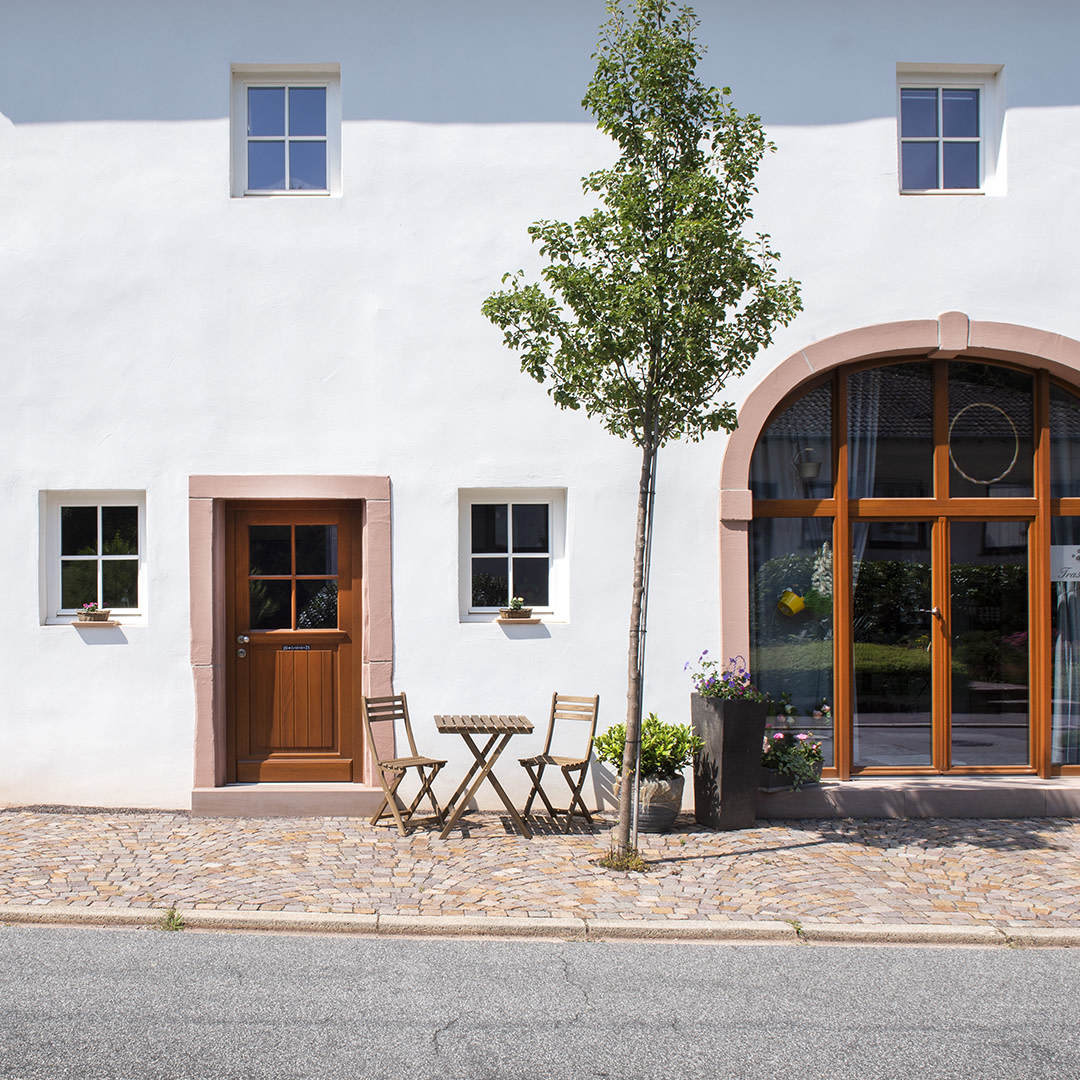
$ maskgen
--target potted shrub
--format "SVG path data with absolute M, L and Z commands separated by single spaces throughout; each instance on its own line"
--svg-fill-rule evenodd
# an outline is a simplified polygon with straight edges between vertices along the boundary
M 729 830 L 752 827 L 755 819 L 761 755 L 769 698 L 752 683 L 744 658 L 732 657 L 724 670 L 705 650 L 698 659 L 697 667 L 691 674 L 695 692 L 691 696 L 691 721 L 693 732 L 703 741 L 694 763 L 695 816 L 699 823 L 716 829 Z
M 691 763 L 700 746 L 700 740 L 691 731 L 689 726 L 664 723 L 651 712 L 641 725 L 641 738 L 638 827 L 642 832 L 664 832 L 673 825 L 681 807 L 684 782 L 682 770 Z M 621 773 L 626 736 L 625 723 L 614 725 L 595 739 L 594 751 L 598 760 L 614 766 L 618 775 L 616 793 L 622 781 Z

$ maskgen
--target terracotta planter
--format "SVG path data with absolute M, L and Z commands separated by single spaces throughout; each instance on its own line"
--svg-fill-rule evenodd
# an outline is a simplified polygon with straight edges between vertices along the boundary
M 670 830 L 680 812 L 685 781 L 682 774 L 668 777 L 662 776 L 642 777 L 639 784 L 638 831 L 648 833 L 661 833 Z M 615 798 L 620 798 L 621 776 L 616 779 L 615 790 Z
M 718 830 L 733 830 L 753 827 L 755 819 L 767 707 L 765 703 L 702 697 L 696 693 L 691 695 L 691 726 L 705 744 L 694 762 L 695 817 L 698 823 Z

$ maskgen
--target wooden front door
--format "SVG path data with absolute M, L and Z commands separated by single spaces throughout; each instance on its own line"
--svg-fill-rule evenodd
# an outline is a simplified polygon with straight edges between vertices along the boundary
M 360 778 L 359 698 L 360 652 L 360 529 L 357 511 L 347 504 L 291 503 L 239 503 L 227 509 L 227 672 L 229 779 L 234 782 L 275 781 L 352 781 Z

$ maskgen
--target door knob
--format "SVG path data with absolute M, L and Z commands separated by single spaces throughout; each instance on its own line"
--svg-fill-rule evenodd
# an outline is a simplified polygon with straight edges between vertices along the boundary
M 247 654 L 247 650 L 243 648 L 239 648 L 237 651 L 237 656 L 240 658 L 244 658 Z
M 243 634 L 239 634 L 236 641 L 240 644 L 245 644 L 249 643 L 249 636 Z

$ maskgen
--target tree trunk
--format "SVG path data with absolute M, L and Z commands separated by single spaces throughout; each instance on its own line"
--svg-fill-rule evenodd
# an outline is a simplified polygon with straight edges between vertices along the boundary
M 616 854 L 623 855 L 629 850 L 634 799 L 637 790 L 636 775 L 641 726 L 644 647 L 646 611 L 644 600 L 646 594 L 648 569 L 647 551 L 653 506 L 651 495 L 654 480 L 657 449 L 653 444 L 643 446 L 637 514 L 633 585 L 628 652 L 628 687 L 625 749 L 621 774 L 625 782 L 621 785 L 618 823 L 614 844 Z

